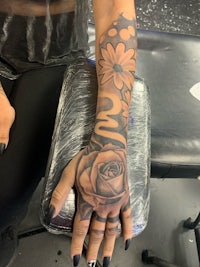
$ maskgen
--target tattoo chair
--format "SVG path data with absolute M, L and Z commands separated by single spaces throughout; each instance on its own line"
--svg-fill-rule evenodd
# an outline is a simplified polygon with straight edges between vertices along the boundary
M 150 89 L 151 95 L 151 109 L 152 119 L 151 130 L 152 134 L 151 145 L 151 177 L 162 178 L 190 178 L 197 179 L 200 174 L 200 87 L 199 79 L 200 75 L 200 56 L 199 52 L 200 46 L 200 42 L 199 37 L 174 34 L 140 31 L 138 36 L 139 44 L 139 49 L 137 61 L 137 72 L 139 76 L 143 77 Z M 168 267 L 176 266 L 150 254 L 149 250 L 144 250 L 142 254 L 142 259 L 145 264 L 151 264 Z M 199 236 L 199 226 L 200 214 L 193 224 L 191 219 L 186 220 L 183 226 L 189 229 L 195 229 L 196 240 L 199 254 L 200 241 Z

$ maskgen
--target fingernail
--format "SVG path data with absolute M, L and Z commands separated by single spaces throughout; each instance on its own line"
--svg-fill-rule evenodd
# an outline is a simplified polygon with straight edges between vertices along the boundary
M 110 263 L 110 257 L 104 257 L 103 262 L 103 267 L 108 267 Z
M 128 249 L 130 245 L 131 241 L 130 239 L 127 239 L 125 243 L 125 250 L 129 250 Z
M 49 209 L 46 215 L 46 224 L 49 225 L 50 225 L 50 223 L 55 211 L 55 207 L 52 205 L 50 205 Z
M 6 145 L 2 143 L 0 143 L 0 154 L 2 155 L 6 148 Z
M 96 260 L 92 260 L 88 262 L 88 267 L 95 267 L 96 265 Z
M 78 266 L 80 259 L 80 255 L 75 255 L 73 258 L 73 263 L 74 267 Z

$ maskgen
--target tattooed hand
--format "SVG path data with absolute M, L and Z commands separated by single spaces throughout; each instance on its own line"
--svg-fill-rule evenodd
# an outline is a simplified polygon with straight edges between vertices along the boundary
M 95 150 L 88 147 L 82 154 L 82 156 L 78 163 L 77 170 L 77 175 L 76 186 L 80 194 L 81 201 L 79 201 L 79 211 L 82 219 L 86 219 L 90 218 L 92 212 L 97 209 L 101 213 L 105 213 L 105 210 L 110 209 L 109 212 L 111 212 L 115 206 L 120 204 L 128 199 L 128 187 L 126 165 L 126 155 L 124 150 L 117 147 L 111 144 L 103 146 L 99 151 Z
M 104 237 L 104 254 L 111 257 L 112 253 L 109 246 L 114 245 L 116 236 L 118 232 L 119 219 L 120 211 L 123 227 L 123 233 L 125 242 L 127 247 L 132 236 L 132 213 L 129 202 L 129 194 L 127 177 L 126 158 L 125 150 L 111 144 L 108 144 L 97 150 L 96 146 L 90 144 L 74 158 L 65 169 L 63 173 L 60 181 L 53 194 L 51 201 L 53 217 L 57 215 L 74 183 L 76 187 L 78 195 L 77 211 L 74 222 L 72 242 L 71 249 L 75 264 L 80 258 L 85 237 L 89 230 L 90 238 L 87 257 L 89 261 L 97 259 L 97 254 L 102 240 Z
M 130 205 L 128 184 L 126 155 L 127 145 L 127 130 L 129 108 L 134 80 L 136 48 L 137 45 L 135 33 L 135 20 L 127 14 L 123 13 L 117 17 L 97 41 L 97 59 L 98 95 L 96 113 L 96 120 L 94 130 L 89 145 L 74 158 L 65 169 L 62 175 L 61 180 L 53 193 L 50 209 L 50 214 L 56 216 L 62 207 L 71 188 L 75 185 L 78 193 L 77 210 L 74 222 L 71 251 L 74 262 L 74 266 L 77 266 L 81 255 L 84 240 L 89 229 L 89 242 L 87 254 L 88 266 L 94 266 L 102 239 L 104 239 L 103 252 L 103 267 L 107 267 L 111 259 L 114 247 L 120 215 L 121 215 L 121 220 L 125 245 L 125 249 L 128 248 L 132 234 L 132 211 Z M 128 2 L 133 10 L 132 1 L 126 0 L 126 6 Z M 115 4 L 121 5 L 122 1 L 114 0 Z M 102 26 L 97 24 L 97 29 Z

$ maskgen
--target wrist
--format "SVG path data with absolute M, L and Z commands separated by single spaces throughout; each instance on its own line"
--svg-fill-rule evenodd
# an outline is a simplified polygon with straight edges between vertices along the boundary
M 99 93 L 98 97 L 96 113 L 96 118 L 94 126 L 94 130 L 93 134 L 94 138 L 98 139 L 99 142 L 104 145 L 110 143 L 114 144 L 121 147 L 126 147 L 127 139 L 128 112 L 128 105 L 122 105 L 122 102 L 118 94 L 106 93 L 104 97 L 104 93 Z
M 93 148 L 95 148 L 95 150 L 100 150 L 107 146 L 108 145 L 112 145 L 121 149 L 127 150 L 127 133 L 126 133 L 123 131 L 113 131 L 109 129 L 107 131 L 107 128 L 102 126 L 100 130 L 99 128 L 100 128 L 98 123 L 97 122 L 94 126 L 94 129 L 90 139 L 89 146 Z

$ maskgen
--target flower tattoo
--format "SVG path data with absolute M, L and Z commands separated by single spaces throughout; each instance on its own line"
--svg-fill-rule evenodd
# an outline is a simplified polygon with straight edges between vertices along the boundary
M 124 43 L 120 43 L 114 48 L 109 42 L 106 47 L 106 49 L 102 47 L 101 49 L 102 59 L 99 60 L 99 64 L 101 67 L 99 74 L 102 75 L 101 82 L 103 84 L 107 82 L 108 80 L 113 79 L 114 85 L 115 85 L 117 89 L 121 90 L 125 84 L 130 91 L 131 89 L 134 81 L 135 61 L 134 57 L 135 55 L 135 50 L 133 49 L 128 49 L 126 52 L 126 48 Z
M 83 205 L 81 210 L 86 214 L 85 207 L 86 205 L 90 209 L 95 210 L 96 207 L 101 205 L 103 209 L 105 205 L 113 204 L 119 201 L 128 191 L 127 173 L 125 169 L 126 163 L 126 157 L 124 149 L 121 149 L 111 144 L 107 144 L 99 151 L 94 151 L 89 153 L 85 153 L 81 159 L 78 166 L 77 173 L 79 178 L 77 182 Z M 85 162 L 88 162 L 88 166 L 85 166 Z M 89 206 L 85 203 L 90 203 L 90 206 Z

